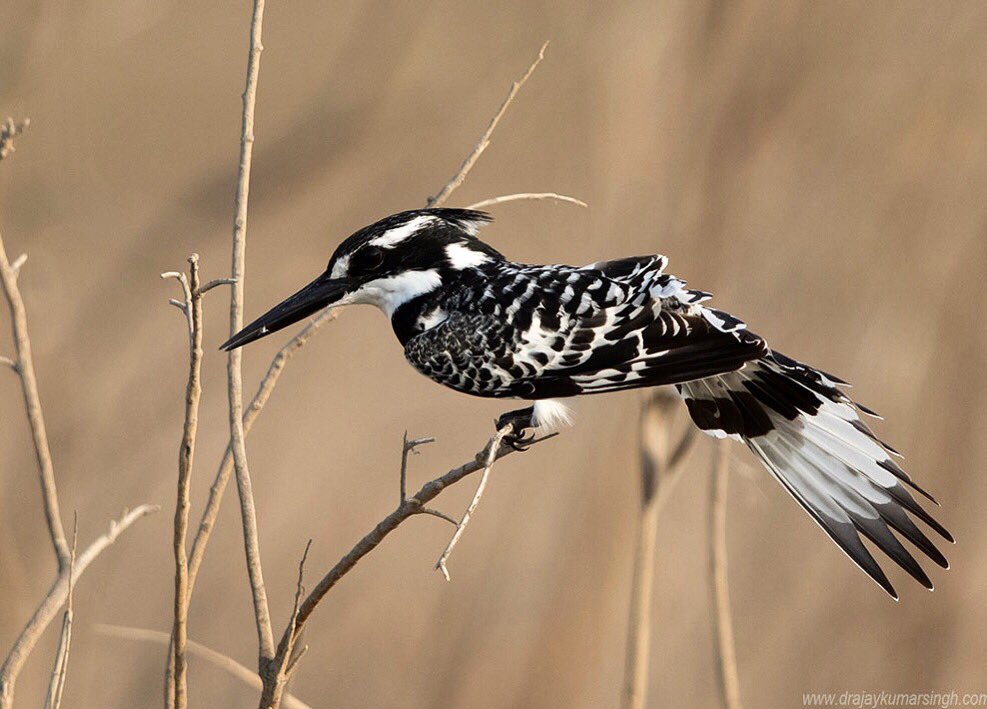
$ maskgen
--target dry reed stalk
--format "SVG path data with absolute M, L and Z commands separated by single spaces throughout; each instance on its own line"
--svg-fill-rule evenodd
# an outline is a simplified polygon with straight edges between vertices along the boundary
M 709 498 L 708 537 L 709 549 L 709 587 L 713 612 L 709 614 L 713 628 L 715 655 L 718 677 L 718 686 L 723 704 L 726 709 L 742 709 L 742 705 L 729 597 L 727 564 L 728 550 L 726 529 L 727 515 L 727 492 L 729 477 L 729 441 L 718 441 L 711 470 Z
M 669 395 L 659 392 L 648 398 L 643 407 L 640 425 L 641 508 L 637 532 L 626 643 L 624 687 L 620 705 L 626 709 L 642 709 L 646 706 L 648 689 L 652 624 L 651 615 L 658 522 L 660 508 L 679 479 L 684 468 L 681 463 L 694 435 L 694 428 L 688 424 L 674 446 L 669 445 L 673 414 L 678 402 Z

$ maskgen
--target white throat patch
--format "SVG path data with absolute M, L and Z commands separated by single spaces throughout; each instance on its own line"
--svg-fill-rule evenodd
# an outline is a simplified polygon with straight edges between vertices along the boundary
M 409 271 L 399 274 L 369 281 L 352 293 L 348 294 L 339 304 L 369 304 L 377 306 L 389 317 L 403 304 L 419 296 L 430 292 L 440 287 L 442 282 L 437 269 L 417 271 Z

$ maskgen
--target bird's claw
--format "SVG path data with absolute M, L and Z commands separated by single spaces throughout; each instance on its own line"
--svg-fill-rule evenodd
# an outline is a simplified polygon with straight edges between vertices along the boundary
M 535 438 L 534 433 L 530 430 L 532 426 L 532 417 L 533 409 L 529 408 L 507 412 L 499 417 L 495 423 L 498 431 L 510 426 L 510 430 L 502 439 L 503 444 L 517 451 L 522 452 L 526 451 Z
M 535 437 L 534 433 L 529 431 L 526 433 L 524 429 L 518 430 L 512 427 L 512 432 L 503 438 L 503 442 L 512 449 L 519 452 L 524 452 L 528 450 Z

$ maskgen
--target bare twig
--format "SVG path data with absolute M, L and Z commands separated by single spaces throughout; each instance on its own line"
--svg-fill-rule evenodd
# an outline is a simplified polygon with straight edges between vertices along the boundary
M 741 699 L 728 586 L 727 559 L 727 537 L 726 533 L 727 511 L 726 501 L 729 476 L 729 453 L 727 441 L 718 441 L 711 472 L 708 527 L 710 592 L 713 612 L 709 614 L 715 636 L 715 654 L 719 680 L 718 685 L 725 709 L 742 709 Z
M 301 654 L 296 654 L 296 644 L 301 634 L 302 629 L 297 622 L 300 604 L 304 591 L 304 568 L 312 542 L 311 538 L 307 543 L 299 563 L 295 594 L 292 611 L 286 630 L 281 639 L 275 655 L 275 660 L 271 663 L 270 672 L 271 677 L 265 677 L 261 701 L 261 707 L 279 707 L 283 700 L 291 670 L 295 665 Z
M 489 470 L 490 465 L 497 460 L 514 452 L 515 448 L 499 445 L 504 435 L 499 431 L 472 460 L 423 485 L 416 494 L 403 500 L 397 508 L 383 519 L 328 571 L 299 605 L 293 615 L 293 620 L 286 629 L 279 644 L 278 657 L 273 664 L 277 665 L 285 660 L 289 635 L 300 636 L 307 621 L 326 594 L 365 556 L 378 546 L 384 538 L 409 518 L 419 514 L 436 514 L 426 506 L 445 489 L 479 470 Z M 278 706 L 276 692 L 277 684 L 267 682 L 266 677 L 260 707 L 274 709 Z M 533 440 L 531 445 L 549 439 L 558 434 L 553 434 Z M 294 663 L 288 662 L 289 674 Z
M 463 183 L 478 159 L 489 145 L 492 134 L 511 103 L 543 58 L 549 42 L 545 42 L 540 49 L 537 57 L 520 79 L 514 82 L 507 96 L 494 115 L 480 139 L 471 152 L 464 161 L 457 172 L 435 196 L 430 198 L 427 203 L 427 207 L 436 207 L 444 203 L 455 189 Z
M 185 300 L 183 306 L 189 325 L 189 372 L 186 389 L 183 433 L 180 445 L 173 545 L 176 566 L 173 611 L 173 631 L 175 640 L 171 657 L 167 663 L 166 678 L 167 705 L 180 709 L 187 707 L 187 660 L 186 655 L 189 600 L 188 583 L 188 559 L 186 549 L 186 540 L 190 507 L 190 483 L 196 438 L 201 387 L 202 338 L 202 309 L 198 255 L 194 254 L 188 258 L 189 275 L 177 274 L 177 279 L 182 286 Z
M 503 439 L 514 429 L 511 424 L 498 430 L 496 434 L 490 441 L 480 481 L 472 499 L 462 518 L 456 525 L 455 532 L 434 567 L 441 572 L 447 581 L 451 580 L 447 567 L 447 562 L 453 550 L 462 536 L 478 506 L 486 487 L 490 473 L 497 451 L 501 446 Z
M 68 575 L 68 587 L 66 609 L 63 614 L 63 621 L 52 674 L 44 705 L 45 709 L 58 709 L 61 703 L 66 678 L 71 641 L 72 627 L 74 619 L 73 594 L 74 571 L 78 534 L 78 514 L 74 514 L 72 545 Z
M 674 447 L 669 443 L 675 401 L 669 396 L 658 394 L 648 399 L 642 410 L 640 429 L 641 510 L 633 571 L 625 662 L 625 679 L 621 705 L 626 709 L 642 709 L 646 706 L 651 636 L 651 606 L 654 577 L 654 558 L 657 545 L 657 528 L 659 512 L 670 491 L 681 476 L 681 462 L 692 440 L 694 428 L 688 424 Z
M 195 641 L 188 640 L 188 654 L 199 658 L 228 674 L 258 692 L 262 690 L 262 683 L 258 674 L 233 659 Z M 93 629 L 101 635 L 130 640 L 143 641 L 168 645 L 171 639 L 170 633 L 146 629 L 106 624 L 95 624 Z M 285 694 L 283 700 L 284 708 L 289 709 L 312 709 L 309 705 L 289 694 Z
M 0 280 L 10 311 L 16 356 L 16 370 L 20 378 L 23 397 L 34 444 L 34 449 L 39 471 L 43 503 L 48 530 L 60 573 L 69 565 L 71 554 L 65 535 L 60 514 L 52 460 L 33 362 L 26 311 L 17 283 L 17 276 L 7 258 L 1 235 L 0 237 Z
M 214 279 L 210 281 L 198 288 L 198 293 L 202 295 L 219 286 L 224 285 L 232 285 L 236 283 L 236 279 L 232 278 L 223 278 L 219 279 Z
M 327 572 L 302 603 L 300 607 L 298 621 L 299 626 L 303 625 L 328 591 L 365 556 L 369 553 L 391 532 L 409 517 L 422 513 L 422 509 L 445 489 L 471 474 L 483 469 L 489 460 L 489 442 L 472 460 L 426 483 L 393 512 L 382 520 Z M 513 447 L 501 446 L 494 455 L 494 462 L 514 452 Z M 558 434 L 553 434 L 534 440 L 531 445 L 551 438 Z
M 412 454 L 417 454 L 416 448 L 422 445 L 434 442 L 434 437 L 426 437 L 409 440 L 407 434 L 406 430 L 403 437 L 402 456 L 400 471 L 400 495 L 399 504 L 404 502 L 406 498 L 406 488 L 408 457 Z
M 564 202 L 587 208 L 588 206 L 585 202 L 570 196 L 563 195 L 555 193 L 515 193 L 482 200 L 468 206 L 467 209 L 479 209 L 509 202 L 517 201 L 546 200 L 552 200 Z
M 13 370 L 16 373 L 18 370 L 17 363 L 12 359 L 8 357 L 4 356 L 0 356 L 0 365 L 6 366 Z
M 8 117 L 0 124 L 0 161 L 15 151 L 13 140 L 18 136 L 30 125 L 30 119 L 26 118 L 19 123 L 15 123 L 12 118 Z
M 14 686 L 18 675 L 24 663 L 43 632 L 65 602 L 68 594 L 69 576 L 67 571 L 57 576 L 52 586 L 14 643 L 0 670 L 0 709 L 8 709 L 12 706 Z M 159 507 L 152 505 L 141 505 L 133 510 L 125 512 L 119 519 L 111 521 L 109 531 L 95 540 L 78 557 L 74 565 L 74 582 L 77 582 L 92 562 L 125 531 L 136 521 L 147 515 L 158 511 Z
M 446 521 L 458 528 L 460 524 L 460 522 L 448 515 L 440 511 L 431 508 L 423 507 L 420 511 L 421 514 L 431 515 Z
M 246 561 L 254 608 L 258 639 L 260 674 L 265 675 L 265 666 L 274 659 L 275 650 L 273 633 L 262 569 L 254 499 L 244 440 L 242 388 L 242 350 L 238 348 L 229 351 L 227 368 L 230 436 L 240 502 Z M 254 0 L 251 24 L 246 83 L 242 98 L 243 108 L 241 125 L 240 154 L 235 203 L 235 212 L 232 241 L 231 278 L 236 280 L 231 287 L 230 314 L 230 336 L 239 331 L 243 324 L 244 279 L 249 189 L 254 135 L 254 116 L 262 43 L 264 0 Z

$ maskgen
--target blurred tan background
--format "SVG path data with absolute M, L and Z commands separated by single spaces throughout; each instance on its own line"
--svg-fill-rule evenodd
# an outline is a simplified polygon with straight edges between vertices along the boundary
M 331 3 L 297 0 L 268 6 L 258 104 L 248 248 L 247 316 L 251 318 L 319 272 L 342 237 L 385 214 L 421 205 L 457 168 L 508 89 L 547 38 L 552 45 L 453 205 L 516 191 L 559 191 L 587 200 L 590 209 L 531 202 L 498 207 L 485 239 L 519 261 L 575 263 L 659 251 L 672 257 L 672 272 L 716 293 L 716 304 L 741 316 L 776 347 L 856 382 L 855 396 L 886 415 L 878 430 L 906 454 L 907 469 L 942 501 L 941 519 L 960 542 L 946 550 L 953 570 L 930 569 L 938 588 L 930 595 L 894 569 L 902 601 L 895 605 L 844 557 L 739 445 L 729 512 L 732 595 L 743 698 L 749 707 L 797 707 L 811 690 L 987 691 L 987 582 L 984 460 L 987 456 L 987 288 L 987 6 L 980 3 L 622 3 Z M 171 528 L 186 356 L 183 320 L 167 303 L 175 285 L 157 278 L 197 250 L 207 279 L 227 273 L 249 3 L 100 0 L 85 3 L 9 0 L 0 6 L 0 114 L 32 117 L 32 127 L 0 170 L 0 223 L 10 254 L 30 253 L 22 278 L 66 521 L 78 509 L 82 544 L 124 507 L 147 501 L 164 505 L 103 555 L 77 587 L 75 636 L 65 707 L 159 706 L 164 648 L 98 636 L 94 622 L 167 629 L 172 595 Z M 619 699 L 637 501 L 636 430 L 640 394 L 582 399 L 577 429 L 499 466 L 482 507 L 451 562 L 452 584 L 431 569 L 450 532 L 434 518 L 411 519 L 334 590 L 308 628 L 309 651 L 293 688 L 297 696 L 318 707 L 607 707 Z M 370 308 L 346 311 L 295 359 L 248 440 L 268 586 L 279 628 L 289 613 L 297 559 L 311 536 L 310 578 L 326 569 L 395 504 L 401 432 L 438 437 L 411 465 L 417 483 L 469 458 L 486 438 L 503 403 L 467 398 L 434 385 L 407 367 L 387 322 Z M 703 437 L 660 522 L 651 707 L 717 705 L 705 580 L 705 506 L 711 442 Z M 50 582 L 52 567 L 17 381 L 0 371 L 0 648 L 6 648 Z M 190 636 L 253 667 L 256 647 L 235 499 L 231 489 L 192 602 Z M 207 298 L 205 393 L 194 481 L 194 524 L 226 441 L 224 359 L 215 349 L 227 334 L 225 293 Z M 192 660 L 193 706 L 254 706 L 255 694 L 201 661 Z M 56 636 L 52 627 L 17 685 L 22 706 L 41 702 Z M 249 395 L 285 334 L 247 349 L 244 378 Z M 440 497 L 439 507 L 458 515 L 472 491 L 471 482 Z M 0 341 L 9 350 L 9 325 L 3 312 Z

